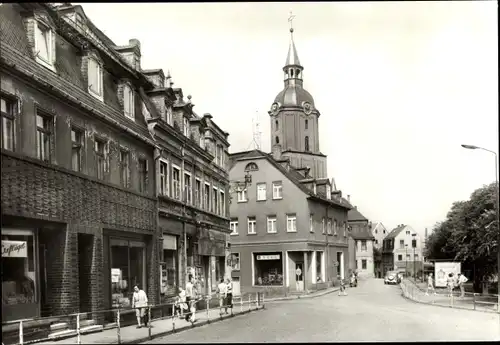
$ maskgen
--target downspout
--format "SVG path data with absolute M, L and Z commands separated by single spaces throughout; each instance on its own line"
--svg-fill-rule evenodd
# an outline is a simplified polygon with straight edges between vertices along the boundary
M 155 187 L 155 191 L 154 195 L 156 196 L 156 226 L 157 230 L 156 232 L 157 236 L 157 240 L 152 244 L 158 247 L 157 250 L 157 255 L 156 269 L 153 267 L 153 272 L 155 272 L 155 277 L 158 277 L 161 271 L 160 266 L 161 258 L 161 252 L 163 249 L 163 245 L 160 248 L 159 244 L 161 243 L 163 244 L 163 234 L 160 227 L 160 221 L 159 212 L 160 208 L 158 188 L 158 181 L 157 174 L 159 170 L 157 168 L 157 164 L 161 156 L 161 148 L 155 145 L 154 152 L 154 171 Z M 156 295 L 157 301 L 161 303 L 160 299 L 161 291 L 161 280 L 158 284 L 160 288 Z M 160 272 L 156 271 L 156 270 L 157 268 Z

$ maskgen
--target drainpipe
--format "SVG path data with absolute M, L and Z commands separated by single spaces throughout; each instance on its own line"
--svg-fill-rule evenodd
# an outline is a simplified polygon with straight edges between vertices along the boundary
M 326 221 L 325 240 L 325 248 L 326 246 L 325 253 L 325 275 L 328 276 L 329 266 L 329 257 L 328 238 L 328 203 L 326 206 L 326 217 L 325 221 Z M 327 282 L 327 277 L 323 277 L 325 278 L 325 282 Z M 330 277 L 330 281 L 332 278 L 333 277 Z M 328 282 L 327 285 L 328 287 Z
M 160 204 L 158 196 L 159 195 L 158 191 L 157 164 L 161 156 L 161 147 L 156 146 L 154 150 L 154 164 L 155 170 L 154 168 L 155 176 L 154 174 L 155 184 L 155 191 L 154 195 L 156 196 L 156 213 L 155 218 L 156 216 L 157 240 L 152 244 L 157 246 L 157 260 L 156 269 L 159 269 L 159 265 L 161 257 L 161 250 L 163 250 L 163 247 L 158 248 L 160 243 L 163 239 L 163 234 L 160 229 L 159 222 L 160 217 L 159 216 L 159 212 Z M 160 301 L 160 295 L 161 291 L 159 289 L 156 298 Z M 158 273 L 160 273 L 153 268 L 156 277 L 158 277 Z M 161 284 L 161 280 L 159 283 Z

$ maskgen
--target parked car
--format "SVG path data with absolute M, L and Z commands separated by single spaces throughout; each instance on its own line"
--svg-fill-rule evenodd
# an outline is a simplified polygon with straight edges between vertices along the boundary
M 394 271 L 388 271 L 385 276 L 384 280 L 384 284 L 399 284 L 400 282 L 400 280 L 398 272 Z

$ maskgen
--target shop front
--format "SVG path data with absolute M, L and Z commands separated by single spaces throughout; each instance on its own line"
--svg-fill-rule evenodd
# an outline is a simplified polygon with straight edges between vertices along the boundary
M 264 252 L 260 253 L 253 253 L 253 265 L 254 271 L 253 284 L 251 285 L 258 286 L 283 286 L 283 257 L 282 252 Z
M 178 236 L 163 234 L 163 240 L 160 267 L 160 303 L 165 304 L 170 299 L 176 295 L 179 285 L 179 263 L 178 240 Z

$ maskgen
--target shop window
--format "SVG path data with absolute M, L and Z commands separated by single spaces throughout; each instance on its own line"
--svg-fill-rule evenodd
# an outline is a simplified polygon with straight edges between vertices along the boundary
M 110 239 L 111 253 L 111 283 L 112 289 L 111 293 L 112 299 L 112 308 L 125 307 L 130 307 L 134 286 L 137 285 L 145 291 L 147 291 L 146 280 L 146 246 L 144 242 L 115 239 Z
M 15 305 L 24 305 L 23 309 L 29 310 L 28 305 L 37 303 L 37 279 L 35 253 L 35 239 L 34 232 L 30 230 L 20 230 L 2 229 L 2 309 Z M 24 317 L 32 317 L 36 316 L 37 307 L 33 307 L 33 315 L 27 315 Z
M 177 294 L 177 265 L 178 259 L 176 250 L 163 250 L 163 256 L 164 262 L 161 267 L 161 287 L 160 292 L 163 299 Z M 166 303 L 163 300 L 162 303 Z
M 233 270 L 235 271 L 240 270 L 240 254 L 238 253 L 232 253 L 230 257 L 230 265 L 232 269 Z
M 261 286 L 279 286 L 283 285 L 283 262 L 281 253 L 253 253 L 254 275 L 254 285 Z

